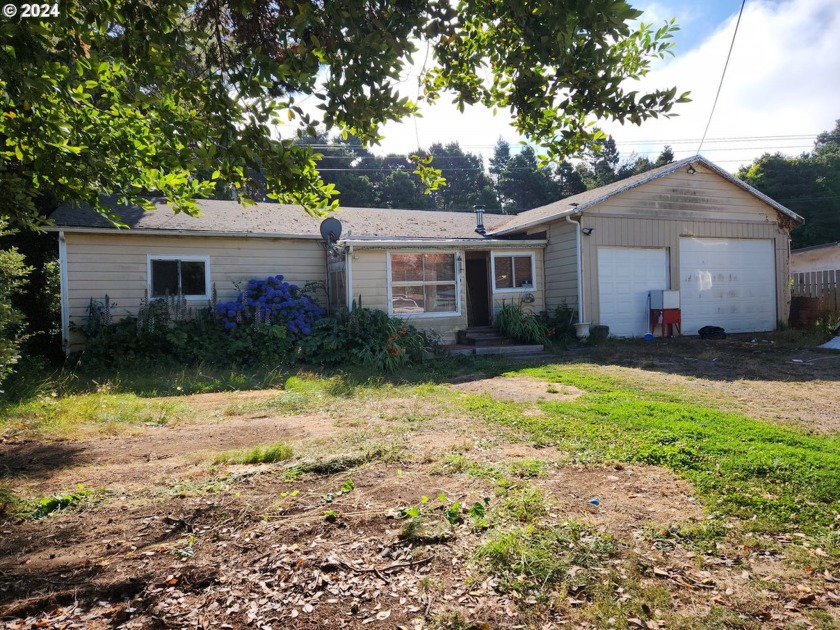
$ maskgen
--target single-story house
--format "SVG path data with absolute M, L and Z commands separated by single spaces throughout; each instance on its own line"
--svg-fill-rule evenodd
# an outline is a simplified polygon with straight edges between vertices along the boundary
M 617 336 L 641 336 L 648 327 L 647 297 L 650 290 L 679 289 L 683 334 L 694 334 L 703 325 L 718 325 L 730 332 L 768 331 L 787 318 L 789 306 L 789 231 L 803 219 L 702 157 L 693 157 L 514 216 L 485 215 L 481 229 L 474 213 L 345 208 L 334 214 L 343 228 L 325 241 L 320 231 L 321 221 L 295 205 L 263 204 L 243 208 L 234 202 L 213 200 L 200 201 L 201 217 L 176 214 L 162 203 L 150 214 L 132 206 L 113 209 L 131 229 L 118 229 L 85 206 L 62 205 L 52 216 L 59 239 L 64 340 L 67 350 L 81 341 L 71 335 L 71 323 L 82 325 L 91 299 L 102 300 L 107 293 L 116 314 L 136 312 L 141 299 L 179 292 L 196 305 L 207 304 L 214 287 L 221 301 L 237 295 L 236 283 L 280 273 L 292 283 L 321 282 L 326 288 L 323 300 L 333 306 L 359 304 L 411 320 L 418 327 L 439 331 L 443 342 L 452 342 L 460 329 L 491 324 L 495 310 L 506 300 L 524 301 L 536 312 L 565 304 L 577 310 L 581 321 L 604 324 Z
M 793 294 L 797 297 L 791 315 L 795 325 L 812 325 L 823 311 L 840 311 L 840 241 L 824 244 L 792 250 L 790 257 L 790 268 Z
M 821 272 L 837 272 L 840 268 L 840 242 L 834 242 L 791 250 L 790 261 L 790 270 L 793 275 L 806 273 Z

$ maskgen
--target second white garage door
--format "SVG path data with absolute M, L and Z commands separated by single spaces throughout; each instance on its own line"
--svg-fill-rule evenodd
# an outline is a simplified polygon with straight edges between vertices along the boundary
M 648 291 L 660 289 L 668 289 L 669 273 L 667 249 L 611 247 L 599 247 L 597 256 L 599 289 L 600 323 L 609 326 L 611 336 L 640 337 L 647 333 L 649 312 L 647 305 Z
M 774 330 L 776 323 L 776 284 L 773 240 L 752 239 L 680 238 L 680 284 L 683 334 L 696 334 L 699 328 L 708 325 L 723 327 L 727 332 L 757 332 Z

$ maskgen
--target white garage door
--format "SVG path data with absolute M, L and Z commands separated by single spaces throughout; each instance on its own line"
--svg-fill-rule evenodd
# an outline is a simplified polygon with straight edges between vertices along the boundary
M 680 285 L 683 334 L 696 334 L 699 328 L 708 325 L 720 326 L 728 332 L 756 332 L 773 330 L 776 325 L 776 282 L 773 240 L 744 239 L 683 238 L 680 241 Z
M 668 289 L 669 274 L 667 249 L 607 247 L 598 247 L 598 276 L 599 284 L 600 324 L 609 326 L 611 336 L 642 336 L 647 332 L 649 312 L 647 302 L 649 290 Z

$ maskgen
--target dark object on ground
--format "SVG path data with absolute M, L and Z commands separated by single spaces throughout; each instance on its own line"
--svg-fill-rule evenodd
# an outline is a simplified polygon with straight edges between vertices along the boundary
M 726 339 L 726 334 L 724 329 L 720 327 L 714 326 L 704 326 L 698 330 L 699 336 L 703 339 L 717 340 L 722 339 Z
M 820 302 L 819 298 L 814 297 L 796 296 L 791 298 L 791 302 L 789 323 L 791 327 L 802 329 L 808 329 L 813 327 L 819 317 L 820 309 Z
M 606 340 L 609 336 L 609 326 L 603 325 L 593 325 L 590 329 L 590 340 L 595 343 L 601 342 Z

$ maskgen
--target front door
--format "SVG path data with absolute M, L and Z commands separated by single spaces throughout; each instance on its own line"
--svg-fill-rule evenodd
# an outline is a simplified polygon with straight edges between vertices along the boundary
M 466 252 L 466 259 L 465 270 L 467 289 L 467 310 L 468 326 L 472 327 L 490 325 L 490 299 L 489 266 L 489 252 Z

